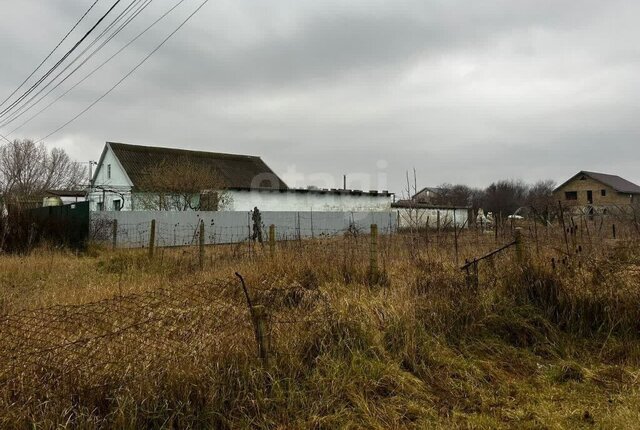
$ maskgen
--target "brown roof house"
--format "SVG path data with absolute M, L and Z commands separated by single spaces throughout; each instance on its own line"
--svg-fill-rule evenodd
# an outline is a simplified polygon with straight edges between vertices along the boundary
M 553 193 L 554 197 L 566 206 L 603 208 L 614 207 L 618 207 L 622 208 L 626 206 L 640 204 L 640 186 L 637 185 L 625 179 L 615 175 L 585 171 L 581 171 L 555 189 Z
M 392 195 L 388 192 L 307 188 L 290 188 L 260 157 L 254 156 L 135 145 L 111 142 L 106 142 L 92 179 L 89 197 L 91 211 L 149 210 L 251 211 L 256 206 L 262 211 L 365 211 L 390 210 Z
M 157 209 L 161 195 L 170 197 L 176 200 L 182 198 L 183 209 L 197 209 L 218 210 L 218 202 L 211 204 L 210 195 L 221 190 L 243 189 L 286 190 L 287 186 L 260 157 L 254 156 L 135 145 L 111 142 L 106 142 L 92 179 L 89 197 L 91 210 L 134 210 Z M 184 189 L 193 189 L 193 195 L 185 202 Z M 205 206 L 203 196 L 207 198 Z

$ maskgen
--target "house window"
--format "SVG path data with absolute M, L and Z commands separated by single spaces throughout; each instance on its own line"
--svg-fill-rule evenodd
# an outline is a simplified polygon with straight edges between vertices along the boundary
M 594 203 L 593 202 L 593 194 L 592 190 L 588 190 L 587 193 L 587 202 L 590 204 Z
M 114 211 L 120 211 L 121 209 L 121 200 L 118 199 L 113 201 L 113 207 Z
M 203 211 L 219 211 L 219 196 L 217 192 L 207 191 L 200 194 L 200 202 L 199 209 Z
M 601 191 L 601 196 L 604 197 L 606 196 L 606 191 L 607 190 L 603 189 Z
M 569 191 L 565 192 L 565 199 L 568 200 L 577 200 L 577 191 Z
M 111 179 L 111 164 L 108 164 L 107 167 L 107 178 L 110 179 Z
M 104 207 L 104 203 L 102 202 L 97 202 L 97 210 L 99 211 L 103 211 Z

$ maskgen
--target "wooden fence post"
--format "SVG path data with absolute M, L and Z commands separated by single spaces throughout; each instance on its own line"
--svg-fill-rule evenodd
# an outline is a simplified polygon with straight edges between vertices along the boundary
M 612 235 L 613 239 L 616 239 L 616 225 L 614 224 L 612 224 Z
M 458 233 L 456 217 L 456 210 L 454 207 L 453 212 L 453 217 L 454 237 L 455 261 L 456 267 L 459 263 L 459 258 Z
M 270 254 L 272 258 L 275 256 L 275 226 L 276 225 L 272 224 L 269 227 L 269 244 Z
M 115 250 L 117 246 L 117 237 L 118 227 L 118 223 L 117 219 L 114 219 L 113 222 L 112 229 L 113 227 L 112 234 L 112 246 L 113 250 Z
M 151 222 L 151 226 L 149 238 L 149 258 L 153 258 L 154 254 L 155 242 L 156 219 L 152 219 Z
M 570 250 L 567 233 L 567 229 L 564 218 L 564 213 L 561 201 L 559 199 L 558 203 L 559 209 L 559 213 L 560 225 L 562 226 L 565 244 L 566 246 L 567 254 L 570 254 Z
M 373 285 L 378 282 L 378 254 L 377 250 L 378 246 L 378 228 L 377 224 L 371 224 L 371 233 L 370 256 L 370 281 Z
M 205 233 L 204 220 L 200 220 L 199 231 L 199 262 L 200 270 L 204 270 L 205 249 L 204 244 L 205 246 Z
M 256 305 L 252 307 L 256 340 L 258 347 L 258 355 L 265 365 L 268 364 L 269 353 L 268 348 L 266 324 L 266 318 L 267 316 L 265 307 L 262 305 Z
M 514 233 L 515 238 L 516 258 L 517 263 L 521 265 L 524 263 L 524 247 L 522 235 L 521 231 L 518 228 Z

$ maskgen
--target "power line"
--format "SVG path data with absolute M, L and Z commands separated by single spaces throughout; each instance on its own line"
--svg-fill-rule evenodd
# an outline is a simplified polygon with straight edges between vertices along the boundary
M 26 120 L 17 127 L 10 131 L 8 135 L 12 134 L 33 120 L 66 95 L 93 75 L 96 72 L 104 66 L 142 36 L 186 0 L 181 0 L 169 9 L 162 15 L 112 55 L 99 65 L 96 67 L 83 78 L 67 90 Z M 58 87 L 57 86 L 50 90 L 43 98 L 50 94 L 54 90 Z M 3 126 L 8 124 L 10 122 L 6 122 Z M 43 99 L 41 98 L 36 104 Z M 10 121 L 11 123 L 15 118 Z
M 74 121 L 89 110 L 109 94 L 140 67 L 172 37 L 176 33 L 210 0 L 204 0 L 180 25 L 167 36 L 146 56 L 138 64 L 107 91 L 88 106 L 71 119 L 47 135 L 37 140 L 36 144 L 39 143 L 61 130 Z
M 21 110 L 39 94 L 44 90 L 41 87 L 36 95 L 25 101 L 24 100 L 31 92 L 36 90 L 40 84 L 44 83 L 51 73 L 60 66 L 61 63 L 66 59 L 65 56 L 56 64 L 37 82 L 26 92 L 24 93 L 8 107 L 4 111 L 0 112 L 0 118 L 13 115 Z M 135 2 L 141 0 L 133 0 L 117 18 L 112 22 L 74 59 L 59 73 L 46 84 L 44 88 L 48 87 L 54 81 L 66 70 L 74 63 L 88 50 L 109 31 L 112 27 L 131 6 Z M 80 40 L 67 54 L 67 56 L 74 51 L 83 40 Z M 115 8 L 115 3 L 112 7 L 103 18 Z M 96 28 L 99 22 L 89 31 L 91 32 Z M 21 106 L 17 107 L 19 103 Z M 88 32 L 85 37 L 89 34 Z
M 9 112 L 0 127 L 4 127 L 11 123 L 29 111 L 43 100 L 48 95 L 63 83 L 85 64 L 109 42 L 137 17 L 153 0 L 133 0 L 125 10 L 121 12 L 119 16 L 74 59 L 61 71 L 27 100 L 23 102 L 21 106 L 17 107 L 13 112 Z M 105 35 L 110 30 L 117 24 L 135 3 L 140 3 L 137 9 L 133 8 L 133 15 L 126 18 L 125 22 L 121 25 L 77 66 L 50 90 L 43 96 L 29 106 L 30 103 L 34 100 L 56 81 L 59 77 L 75 63 Z
M 53 49 L 27 77 L 15 90 L 0 103 L 0 107 L 2 106 L 27 82 L 54 53 L 68 37 L 76 28 L 80 23 L 93 8 L 97 4 L 99 0 L 95 0 L 92 5 L 88 8 L 80 18 L 66 34 L 62 39 Z
M 3 115 L 26 97 L 39 85 L 80 45 L 95 29 L 110 13 L 120 2 L 122 0 L 116 0 L 115 2 L 109 9 L 86 33 L 61 59 L 34 84 L 24 93 L 16 100 L 12 103 L 0 113 L 0 116 Z

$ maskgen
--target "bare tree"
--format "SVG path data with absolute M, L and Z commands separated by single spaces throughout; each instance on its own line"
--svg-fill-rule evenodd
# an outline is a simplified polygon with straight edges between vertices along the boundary
M 440 192 L 432 198 L 432 203 L 436 205 L 447 206 L 455 206 L 466 207 L 468 206 L 475 210 L 481 207 L 482 201 L 484 197 L 484 191 L 480 189 L 471 187 L 463 184 L 455 184 L 443 183 L 437 187 Z
M 81 189 L 86 179 L 86 169 L 78 163 L 72 160 L 63 149 L 55 148 L 49 151 L 43 143 L 38 144 L 29 139 L 12 141 L 0 146 L 0 189 L 5 200 L 40 199 L 47 190 L 58 189 Z
M 556 186 L 555 180 L 540 180 L 529 187 L 525 201 L 526 206 L 532 209 L 535 218 L 544 223 L 549 222 L 553 213 L 555 212 L 556 205 L 554 204 L 553 191 Z
M 136 191 L 136 205 L 148 210 L 219 210 L 231 204 L 231 197 L 227 190 L 225 181 L 221 174 L 213 167 L 205 163 L 201 163 L 186 157 L 173 160 L 165 160 L 144 170 L 143 178 Z
M 488 210 L 494 213 L 512 214 L 516 210 L 524 205 L 528 190 L 528 186 L 521 180 L 501 180 L 491 184 L 485 191 L 485 205 Z

